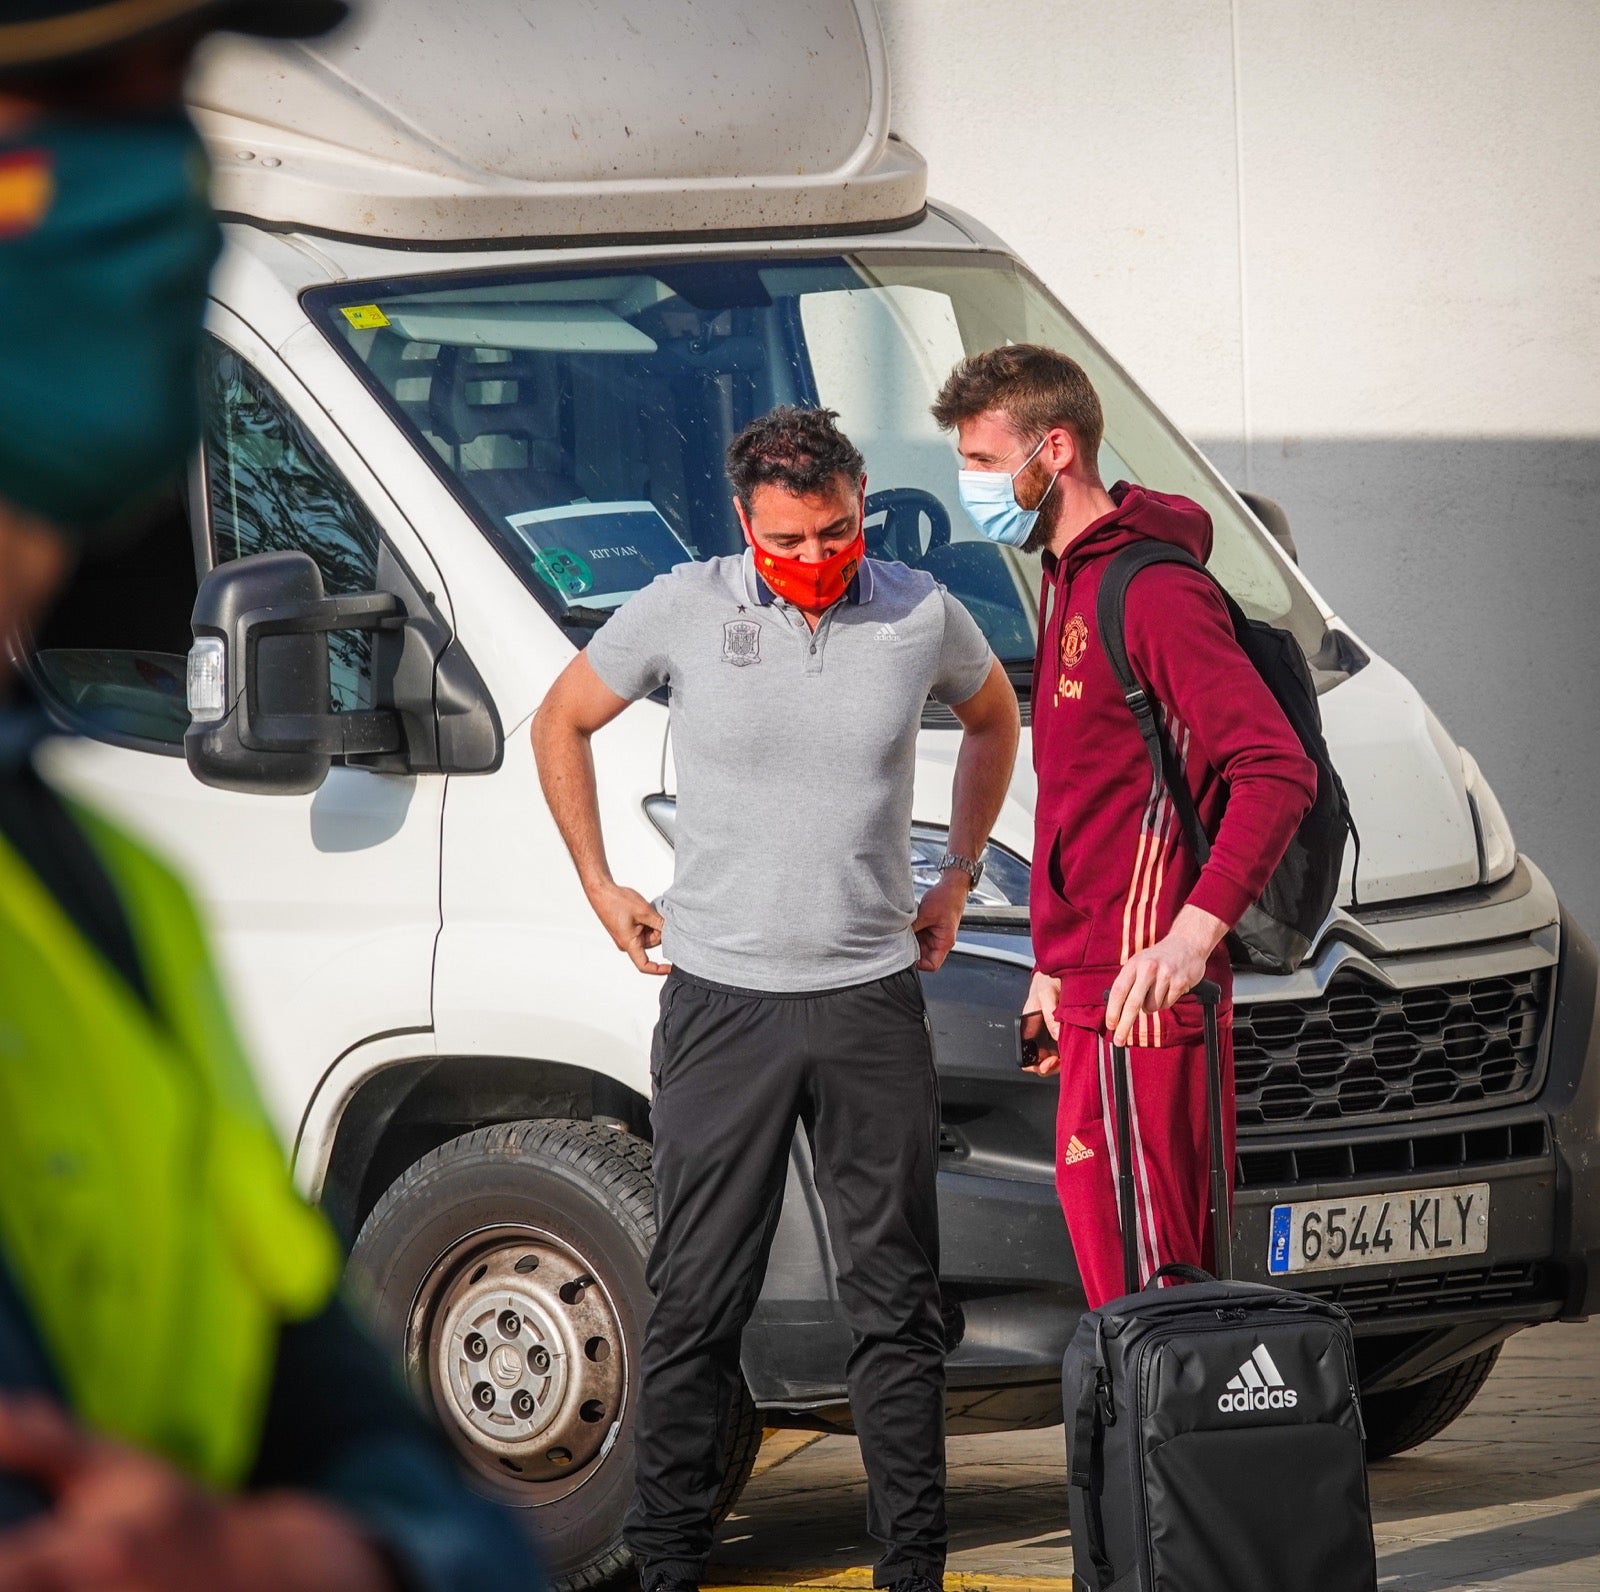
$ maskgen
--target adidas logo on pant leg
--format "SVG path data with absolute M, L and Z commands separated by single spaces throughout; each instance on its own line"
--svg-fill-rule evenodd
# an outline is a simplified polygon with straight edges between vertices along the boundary
M 1239 1371 L 1227 1384 L 1227 1390 L 1218 1397 L 1218 1409 L 1226 1413 L 1244 1413 L 1257 1410 L 1294 1408 L 1298 1402 L 1298 1392 L 1285 1386 L 1283 1378 L 1264 1345 L 1259 1345 L 1241 1366 Z
M 1092 1148 L 1084 1145 L 1075 1134 L 1070 1138 L 1069 1143 L 1062 1155 L 1063 1164 L 1072 1165 L 1094 1157 L 1095 1153 Z

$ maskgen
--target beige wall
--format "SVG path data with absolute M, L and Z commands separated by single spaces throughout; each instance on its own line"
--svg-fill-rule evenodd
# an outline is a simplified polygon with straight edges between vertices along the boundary
M 1409 674 L 1485 768 L 1529 853 L 1550 873 L 1582 920 L 1600 929 L 1600 848 L 1589 837 L 1600 781 L 1600 121 L 1600 4 L 1588 0 L 1051 0 L 880 0 L 895 74 L 896 127 L 929 157 L 931 192 L 979 216 L 1004 235 L 1236 482 L 1276 496 L 1290 513 L 1309 574 L 1357 631 Z

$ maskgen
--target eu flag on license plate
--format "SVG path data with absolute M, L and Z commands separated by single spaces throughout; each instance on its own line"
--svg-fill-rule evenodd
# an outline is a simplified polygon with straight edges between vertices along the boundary
M 1291 1235 L 1291 1205 L 1283 1204 L 1272 1208 L 1268 1263 L 1269 1274 L 1277 1275 L 1286 1274 L 1289 1270 Z

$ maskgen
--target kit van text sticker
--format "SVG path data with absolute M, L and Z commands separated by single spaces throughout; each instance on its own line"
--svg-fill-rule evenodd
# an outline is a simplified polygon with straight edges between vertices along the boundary
M 352 327 L 358 330 L 383 328 L 390 325 L 389 319 L 377 305 L 346 306 L 341 308 L 341 312 Z
M 592 569 L 581 557 L 565 549 L 552 548 L 539 551 L 534 556 L 535 570 L 543 580 L 570 599 L 584 595 L 592 588 L 594 581 Z

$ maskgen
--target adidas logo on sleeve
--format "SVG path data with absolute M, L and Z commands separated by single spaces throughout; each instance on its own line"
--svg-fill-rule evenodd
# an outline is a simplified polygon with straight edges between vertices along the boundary
M 1218 1397 L 1218 1409 L 1226 1413 L 1244 1413 L 1257 1410 L 1294 1408 L 1298 1402 L 1298 1392 L 1284 1385 L 1284 1380 L 1264 1345 L 1258 1345 L 1241 1366 L 1238 1373 L 1227 1382 L 1227 1389 Z

